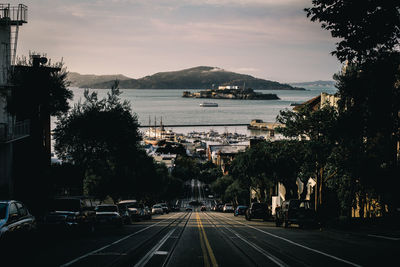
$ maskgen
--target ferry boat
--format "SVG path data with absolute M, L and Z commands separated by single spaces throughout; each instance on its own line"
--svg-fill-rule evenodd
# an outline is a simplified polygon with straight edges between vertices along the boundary
M 204 102 L 200 104 L 200 107 L 218 107 L 218 104 L 216 103 Z

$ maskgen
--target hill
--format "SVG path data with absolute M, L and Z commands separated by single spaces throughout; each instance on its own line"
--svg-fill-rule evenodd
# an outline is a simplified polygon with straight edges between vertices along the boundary
M 303 88 L 299 88 L 286 84 L 282 84 L 278 82 L 261 79 L 248 75 L 236 73 L 213 67 L 200 66 L 198 67 L 176 71 L 155 73 L 156 74 L 138 79 L 133 79 L 122 76 L 119 86 L 123 89 L 208 89 L 222 85 L 234 85 L 242 87 L 245 83 L 246 88 L 249 88 L 261 90 L 265 89 L 268 90 L 304 90 Z M 95 77 L 92 75 L 89 76 L 90 80 L 85 81 L 87 75 L 80 76 L 74 76 L 80 80 L 79 81 L 75 81 L 73 76 L 70 76 L 71 84 L 79 84 L 79 87 L 96 88 L 110 88 L 115 79 L 116 75 L 99 76 Z
M 68 75 L 68 79 L 71 83 L 70 86 L 75 87 L 89 88 L 94 84 L 104 83 L 106 82 L 115 81 L 116 79 L 121 81 L 131 79 L 131 78 L 125 76 L 120 74 L 114 75 L 99 75 L 87 74 L 83 75 L 75 72 L 69 72 Z

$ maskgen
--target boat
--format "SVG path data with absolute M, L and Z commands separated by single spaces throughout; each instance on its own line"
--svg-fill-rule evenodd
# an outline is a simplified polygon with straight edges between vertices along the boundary
M 200 104 L 200 107 L 218 107 L 218 104 L 216 103 L 204 102 Z

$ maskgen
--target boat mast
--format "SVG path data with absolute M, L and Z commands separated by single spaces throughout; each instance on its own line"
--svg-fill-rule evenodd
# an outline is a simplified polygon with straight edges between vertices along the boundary
M 148 128 L 149 126 L 148 131 L 148 137 L 151 138 L 151 118 L 149 114 L 149 119 Z

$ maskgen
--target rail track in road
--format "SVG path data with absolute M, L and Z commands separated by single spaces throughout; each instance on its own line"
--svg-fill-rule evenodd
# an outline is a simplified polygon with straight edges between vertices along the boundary
M 278 266 L 282 267 L 286 267 L 291 266 L 280 259 L 268 251 L 264 249 L 236 231 L 231 228 L 236 227 L 227 220 L 208 212 L 203 213 L 207 218 L 208 222 L 216 228 L 226 241 L 230 243 L 248 260 L 255 266 L 262 266 L 267 258 L 271 262 Z M 255 253 L 264 256 L 265 260 L 260 262 L 260 258 L 255 257 Z M 296 266 L 304 266 L 306 265 L 301 265 L 297 262 Z M 252 251 L 248 250 L 249 247 Z
M 167 263 L 187 224 L 190 219 L 192 213 L 178 213 L 170 217 L 150 225 L 98 249 L 92 251 L 70 261 L 62 265 L 63 267 L 72 266 L 95 266 L 99 267 L 106 266 L 143 266 L 150 262 L 157 262 L 157 265 L 163 266 Z
M 239 220 L 234 220 L 220 214 L 207 212 L 206 216 L 215 221 L 220 223 L 223 227 L 225 229 L 249 246 L 271 260 L 279 266 L 319 266 L 318 258 L 324 261 L 322 262 L 330 262 L 330 264 L 352 266 L 360 267 L 361 265 L 358 264 L 319 250 L 311 248 L 305 245 L 300 244 L 289 239 L 258 228 L 247 223 L 244 223 Z M 300 257 L 306 254 L 313 255 L 308 257 Z M 295 251 L 303 251 L 300 253 L 291 253 Z

